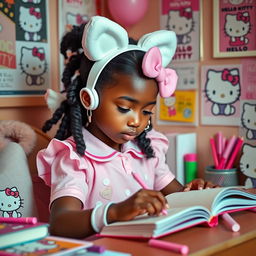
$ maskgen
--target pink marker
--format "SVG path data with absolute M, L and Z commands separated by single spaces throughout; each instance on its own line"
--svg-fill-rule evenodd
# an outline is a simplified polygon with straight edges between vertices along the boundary
M 223 150 L 223 136 L 221 132 L 217 132 L 216 137 L 216 148 L 217 154 L 219 161 L 221 158 L 221 157 Z
M 133 172 L 132 173 L 132 174 L 135 180 L 140 184 L 143 189 L 149 189 L 147 186 L 140 177 L 137 173 Z M 168 213 L 166 209 L 163 209 L 161 213 L 164 215 L 167 215 Z
M 27 224 L 36 224 L 37 222 L 37 218 L 35 217 L 21 217 L 17 218 L 11 217 L 0 217 L 0 223 L 10 223 Z
M 236 140 L 236 136 L 233 135 L 229 140 L 227 145 L 222 155 L 222 157 L 219 163 L 219 165 L 217 169 L 223 169 L 227 160 L 228 159 L 231 152 L 235 144 Z
M 240 226 L 228 213 L 224 213 L 222 216 L 223 219 L 226 226 L 234 232 L 236 232 L 240 230 Z
M 210 138 L 210 143 L 212 152 L 212 156 L 214 161 L 214 166 L 216 170 L 219 164 L 219 161 L 218 160 L 216 148 L 214 139 L 212 138 Z
M 171 242 L 164 241 L 155 239 L 150 239 L 148 243 L 150 246 L 158 248 L 172 251 L 184 255 L 188 254 L 189 250 L 189 247 L 187 245 L 179 244 Z
M 226 167 L 225 165 L 225 169 L 229 169 L 233 167 L 232 166 L 238 153 L 241 148 L 243 144 L 243 138 L 238 138 L 230 157 L 228 161 Z

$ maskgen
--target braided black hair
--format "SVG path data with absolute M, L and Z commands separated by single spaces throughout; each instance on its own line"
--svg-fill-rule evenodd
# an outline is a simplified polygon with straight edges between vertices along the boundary
M 59 127 L 55 136 L 58 139 L 63 140 L 73 135 L 76 145 L 76 150 L 79 154 L 84 155 L 84 151 L 86 147 L 82 132 L 82 127 L 84 127 L 88 121 L 86 110 L 81 104 L 79 94 L 81 89 L 85 86 L 89 72 L 94 62 L 91 61 L 80 51 L 84 24 L 79 27 L 74 26 L 73 29 L 64 36 L 61 43 L 61 52 L 66 59 L 66 50 L 70 50 L 77 53 L 71 56 L 65 67 L 62 78 L 66 94 L 67 99 L 63 101 L 58 109 L 53 114 L 52 118 L 46 121 L 42 129 L 45 132 L 49 131 L 52 127 L 60 121 Z M 142 72 L 141 66 L 144 52 L 135 50 L 137 51 L 129 51 L 119 55 L 109 62 L 101 73 L 99 77 L 95 88 L 98 93 L 100 93 L 105 84 L 113 81 L 113 74 L 118 73 L 134 75 L 148 79 Z M 154 152 L 150 144 L 151 143 L 150 139 L 146 137 L 147 132 L 152 129 L 152 125 L 150 121 L 149 128 L 141 133 L 136 139 L 138 145 L 147 158 L 154 157 Z M 136 43 L 136 41 L 130 38 L 130 43 Z M 79 75 L 76 74 L 79 69 Z

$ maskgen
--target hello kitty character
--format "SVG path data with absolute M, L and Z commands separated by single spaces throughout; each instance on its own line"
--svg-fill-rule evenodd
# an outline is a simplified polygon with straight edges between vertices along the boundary
M 2 211 L 2 217 L 12 217 L 17 218 L 22 216 L 22 215 L 19 211 L 18 213 L 18 209 L 22 207 L 22 200 L 24 199 L 21 199 L 20 194 L 17 188 L 15 187 L 10 188 L 8 187 L 3 190 L 0 190 L 0 211 Z
M 245 182 L 245 187 L 248 188 L 252 188 L 252 187 L 256 188 L 256 163 L 255 159 L 256 153 L 256 146 L 253 146 L 248 144 L 244 144 L 242 150 L 242 155 L 240 161 L 240 169 L 243 174 L 247 176 L 247 178 Z
M 167 29 L 175 32 L 177 37 L 177 43 L 180 44 L 187 44 L 191 42 L 191 36 L 189 35 L 193 30 L 194 26 L 193 13 L 191 8 L 190 7 L 188 8 L 183 8 L 179 10 L 170 10 L 168 14 L 167 25 Z
M 256 104 L 244 103 L 243 105 L 243 109 L 241 117 L 241 119 L 243 127 L 247 129 L 246 138 L 250 140 L 256 140 Z
M 42 19 L 41 15 L 40 8 L 38 8 L 32 7 L 28 8 L 21 6 L 19 10 L 20 15 L 19 16 L 19 24 L 20 26 L 24 31 L 25 32 L 24 37 L 26 41 L 38 41 L 42 38 L 41 37 L 38 33 L 39 33 L 42 27 Z
M 236 110 L 233 104 L 238 101 L 241 94 L 241 90 L 239 78 L 239 70 L 236 68 L 230 70 L 226 69 L 219 71 L 209 69 L 207 73 L 207 80 L 205 86 L 205 90 L 206 96 L 212 103 L 211 111 L 213 115 L 223 115 L 225 116 L 234 115 Z
M 251 26 L 249 13 L 247 12 L 239 12 L 236 14 L 227 14 L 225 18 L 225 23 L 224 28 L 225 26 L 224 32 L 225 30 L 226 35 L 230 37 L 230 41 L 229 42 L 230 46 L 243 46 L 248 44 L 249 40 L 246 36 L 246 35 L 250 33 Z
M 6 249 L 6 252 L 20 255 L 32 253 L 36 253 L 38 255 L 46 255 L 49 251 L 58 247 L 58 243 L 57 245 L 54 241 L 52 241 L 44 239 L 43 240 L 39 240 L 34 242 L 28 243 L 23 244 L 14 246 L 10 248 Z
M 47 66 L 45 58 L 45 52 L 44 48 L 40 47 L 40 48 L 35 47 L 31 48 L 23 47 L 21 49 L 21 57 L 20 61 L 21 69 L 26 75 L 26 84 L 30 86 L 35 85 L 39 86 L 43 84 L 44 84 L 45 80 L 43 77 L 43 75 L 46 71 Z
M 171 116 L 175 116 L 176 114 L 176 110 L 175 106 L 176 98 L 174 93 L 173 95 L 167 98 L 164 98 L 164 103 L 168 110 L 168 115 Z
M 88 22 L 89 18 L 87 15 L 82 15 L 78 13 L 76 14 L 69 12 L 67 12 L 66 17 L 66 23 L 72 25 L 78 26 L 80 25 Z

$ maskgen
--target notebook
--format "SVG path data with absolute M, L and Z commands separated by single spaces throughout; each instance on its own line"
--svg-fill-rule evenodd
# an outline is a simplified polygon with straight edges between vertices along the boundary
M 170 206 L 168 210 L 168 215 L 150 217 L 146 215 L 139 216 L 132 221 L 116 222 L 104 227 L 99 235 L 102 236 L 135 238 L 157 238 L 184 229 L 201 224 L 206 224 L 210 227 L 216 226 L 218 223 L 218 216 L 226 212 L 239 211 L 256 207 L 256 194 L 252 194 L 245 191 L 240 187 L 226 187 L 222 188 L 216 188 L 201 190 L 197 190 L 185 192 L 178 192 L 168 195 L 166 198 Z

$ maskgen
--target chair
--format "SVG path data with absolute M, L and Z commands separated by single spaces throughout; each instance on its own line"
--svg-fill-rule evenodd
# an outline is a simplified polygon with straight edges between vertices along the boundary
M 46 134 L 39 129 L 35 127 L 31 126 L 31 127 L 34 131 L 36 134 L 37 139 L 36 144 L 33 150 L 29 156 L 28 157 L 28 163 L 31 176 L 33 185 L 34 195 L 36 203 L 38 214 L 38 218 L 40 221 L 47 222 L 49 221 L 49 212 L 50 192 L 50 188 L 46 185 L 42 179 L 38 177 L 37 169 L 36 164 L 36 157 L 38 152 L 42 149 L 47 147 L 51 139 L 51 137 Z

